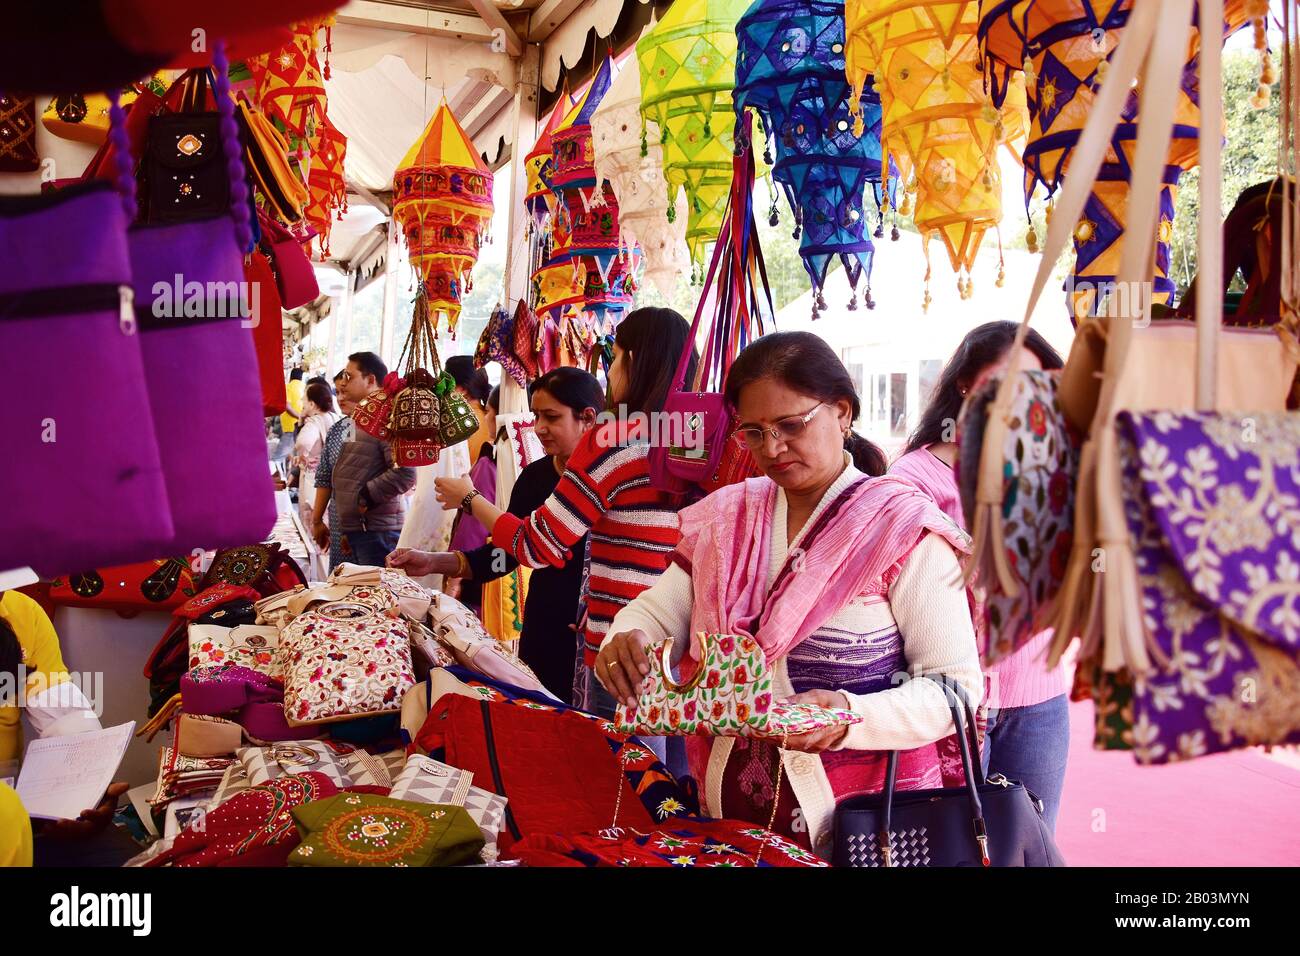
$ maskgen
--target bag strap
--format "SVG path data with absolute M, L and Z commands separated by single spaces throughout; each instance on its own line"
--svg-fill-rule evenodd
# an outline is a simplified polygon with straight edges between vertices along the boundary
M 1032 317 L 1059 257 L 1065 250 L 1112 144 L 1112 137 L 1159 20 L 1159 4 L 1152 2 L 1134 5 L 1085 126 L 1070 159 L 1070 173 L 1054 206 L 1041 258 L 1020 327 L 1010 349 L 1007 364 L 988 414 L 979 465 L 975 515 L 972 522 L 973 549 L 966 573 L 967 581 L 975 574 L 986 550 L 991 551 L 992 562 L 1001 590 L 1010 597 L 1020 592 L 1003 549 L 991 545 L 1002 540 L 1003 450 L 1024 344 Z
M 979 748 L 974 709 L 964 687 L 954 679 L 946 676 L 926 674 L 914 679 L 929 680 L 939 685 L 945 695 L 958 741 L 964 772 L 965 784 L 970 810 L 973 835 L 979 847 L 984 867 L 991 865 L 988 849 L 988 837 L 978 788 L 986 783 L 979 757 Z M 887 758 L 880 831 L 877 836 L 885 866 L 892 866 L 892 806 L 896 787 L 900 750 L 891 750 Z

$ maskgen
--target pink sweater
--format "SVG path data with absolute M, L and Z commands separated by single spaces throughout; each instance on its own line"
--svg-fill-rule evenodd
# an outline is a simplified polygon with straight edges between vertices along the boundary
M 1067 692 L 1068 682 L 1064 663 L 1049 671 L 1041 661 L 1051 641 L 1053 631 L 1049 630 L 1037 635 L 1015 653 L 987 670 L 991 683 L 988 703 L 991 708 L 1025 707 L 1044 702 Z M 965 527 L 959 491 L 953 470 L 925 447 L 901 456 L 890 468 L 890 473 L 908 479 L 930 495 L 943 511 L 961 526 Z

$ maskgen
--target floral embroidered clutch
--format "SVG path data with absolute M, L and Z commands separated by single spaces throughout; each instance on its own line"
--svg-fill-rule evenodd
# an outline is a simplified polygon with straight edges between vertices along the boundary
M 619 731 L 651 736 L 739 736 L 773 738 L 801 735 L 828 728 L 859 723 L 863 718 L 849 711 L 772 699 L 772 676 L 761 648 L 753 638 L 700 633 L 703 663 L 689 680 L 679 683 L 673 679 L 669 659 L 672 641 L 659 642 L 648 649 L 651 670 L 647 684 L 635 707 L 620 707 L 616 718 Z

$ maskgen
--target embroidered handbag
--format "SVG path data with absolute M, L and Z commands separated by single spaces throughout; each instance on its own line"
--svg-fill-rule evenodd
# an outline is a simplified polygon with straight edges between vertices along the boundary
M 664 413 L 676 433 L 652 445 L 649 457 L 651 482 L 659 490 L 684 495 L 693 488 L 721 487 L 723 470 L 736 475 L 748 471 L 742 460 L 750 454 L 731 440 L 734 410 L 727 406 L 722 390 L 729 367 L 741 349 L 775 319 L 752 208 L 752 189 L 755 173 L 752 145 L 748 144 L 733 160 L 732 190 L 688 338 L 674 373 L 673 384 L 665 400 Z M 707 344 L 702 362 L 694 363 L 698 328 L 707 311 L 709 317 Z M 752 119 L 747 112 L 743 120 L 748 126 Z M 731 458 L 723 469 L 724 452 Z
M 376 714 L 400 712 L 402 697 L 414 683 L 408 627 L 405 622 L 362 604 L 340 602 L 324 605 L 295 619 L 282 633 L 280 656 L 285 676 L 284 708 L 290 726 L 317 724 Z
M 836 866 L 860 867 L 1021 866 L 1062 866 L 1066 865 L 1042 816 L 1042 803 L 1022 785 L 996 774 L 985 780 L 979 761 L 979 747 L 975 737 L 975 717 L 965 690 L 958 684 L 927 676 L 945 689 L 961 752 L 966 784 L 960 787 L 896 792 L 899 751 L 889 752 L 884 791 L 841 801 L 835 810 L 833 862 Z
M 224 583 L 240 587 L 250 587 L 263 596 L 273 595 L 307 583 L 301 570 L 288 551 L 278 544 L 259 544 L 226 548 L 217 552 L 204 578 L 205 588 Z
M 773 701 L 772 675 L 760 646 L 751 638 L 699 633 L 702 665 L 691 679 L 681 684 L 673 679 L 670 661 L 672 639 L 652 645 L 647 651 L 651 670 L 636 707 L 619 707 L 616 723 L 621 732 L 658 736 L 736 736 L 782 738 L 861 722 L 862 717 L 849 711 L 800 703 Z
M 534 834 L 511 846 L 506 856 L 530 866 L 547 867 L 668 867 L 691 868 L 722 867 L 829 867 L 828 863 L 793 842 L 748 823 L 728 820 L 676 820 L 669 826 L 644 832 L 626 831 L 617 836 L 592 833 Z
M 31 96 L 21 96 L 0 92 L 0 172 L 31 172 L 39 168 L 40 161 L 35 142 L 35 102 Z
M 173 530 L 131 301 L 131 268 L 122 201 L 108 183 L 95 182 L 37 196 L 3 197 L 0 206 L 0 350 L 19 371 L 11 400 L 0 405 L 0 428 L 13 461 L 23 465 L 7 469 L 0 481 L 0 497 L 6 504 L 0 520 L 0 567 L 30 567 L 46 578 L 167 555 Z
M 1158 412 L 1146 414 L 1120 413 L 1119 422 L 1125 515 L 1134 544 L 1147 649 L 1156 666 L 1133 685 L 1132 748 L 1138 763 L 1161 763 L 1250 746 L 1300 743 L 1300 583 L 1295 572 L 1300 558 L 1300 413 L 1235 414 Z
M 146 610 L 174 610 L 196 595 L 198 589 L 197 576 L 184 558 L 169 558 L 63 576 L 53 579 L 49 596 L 53 603 L 66 606 L 106 609 L 131 612 Z
M 463 807 L 479 827 L 484 839 L 483 859 L 489 862 L 497 858 L 497 838 L 504 826 L 507 802 L 505 797 L 472 785 L 474 777 L 472 773 L 417 754 L 408 757 L 405 765 L 394 781 L 389 796 L 395 799 L 418 803 Z
M 378 609 L 397 607 L 408 619 L 419 622 L 424 620 L 436 595 L 408 576 L 404 570 L 360 565 L 345 562 L 336 567 L 329 577 L 330 584 L 345 585 L 353 589 L 351 600 L 372 605 Z M 301 613 L 302 606 L 295 611 Z
M 302 841 L 289 855 L 290 866 L 420 866 L 457 866 L 475 861 L 484 845 L 482 833 L 470 815 L 462 807 L 422 804 L 369 794 L 341 794 L 300 806 L 292 811 Z
M 237 115 L 246 149 L 246 158 L 251 175 L 259 191 L 278 222 L 295 223 L 302 218 L 304 208 L 309 198 L 309 190 L 298 178 L 289 162 L 287 141 L 263 112 L 240 100 Z
M 509 355 L 518 367 L 518 374 L 503 362 L 503 366 L 521 386 L 526 388 L 527 384 L 539 376 L 540 372 L 535 344 L 538 327 L 537 315 L 529 308 L 525 299 L 521 299 L 516 307 L 511 329 L 511 341 L 509 345 Z
M 277 648 L 279 643 L 279 631 L 273 627 L 246 625 L 230 628 L 213 625 L 191 624 L 188 629 L 189 665 L 191 669 L 202 665 L 232 663 L 264 673 L 272 677 L 282 677 L 275 669 Z
M 1000 517 L 1002 546 L 991 555 L 994 565 L 980 580 L 984 587 L 982 632 L 989 638 L 982 657 L 987 665 L 1005 658 L 1050 625 L 1073 543 L 1074 480 L 1078 470 L 1079 441 L 1066 422 L 1056 401 L 1057 377 L 1048 371 L 1019 371 L 1002 431 L 1003 482 Z M 1002 382 L 994 377 L 966 400 L 958 426 L 958 477 L 964 514 L 977 513 L 978 464 L 985 435 L 987 417 Z
M 159 112 L 151 117 L 145 149 L 140 166 L 142 186 L 142 221 L 162 223 L 185 222 L 226 215 L 231 201 L 230 182 L 222 140 L 220 114 L 206 110 L 210 74 L 207 68 L 189 71 L 177 80 L 184 92 L 179 112 Z
M 239 609 L 246 608 L 251 622 L 252 598 L 256 598 L 256 592 L 250 589 L 223 584 L 202 591 L 176 609 L 168 626 L 147 660 L 143 674 L 150 682 L 154 703 L 151 713 L 179 690 L 179 678 L 189 668 L 187 628 L 192 623 L 218 623 L 227 628 L 243 622 L 234 620 Z
M 324 800 L 337 794 L 338 788 L 326 777 L 318 773 L 307 772 L 283 777 L 259 786 L 245 787 L 212 805 L 210 809 L 175 838 L 170 848 L 146 861 L 143 866 L 205 867 L 210 866 L 281 866 L 300 838 L 291 814 L 293 808 L 308 802 Z

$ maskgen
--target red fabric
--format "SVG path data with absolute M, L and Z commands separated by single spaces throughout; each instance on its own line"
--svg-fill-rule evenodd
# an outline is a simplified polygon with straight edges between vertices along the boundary
M 263 414 L 269 416 L 284 412 L 287 407 L 286 387 L 283 370 L 283 330 L 281 318 L 281 301 L 275 278 L 268 259 L 261 251 L 254 251 L 245 267 L 246 279 L 256 294 L 256 321 L 251 330 L 258 362 L 263 408 Z
M 300 841 L 291 813 L 292 807 L 334 795 L 339 791 L 327 776 L 313 772 L 277 778 L 267 784 L 240 791 L 179 834 L 170 848 L 144 865 L 151 867 L 168 865 L 184 867 L 237 866 L 285 866 L 289 854 Z
M 756 865 L 778 867 L 826 867 L 827 863 L 806 850 L 776 835 L 769 835 L 765 844 L 761 829 L 747 823 L 728 820 L 677 820 L 651 832 L 624 831 L 616 840 L 594 833 L 577 833 L 568 835 L 536 834 L 516 843 L 503 853 L 504 858 L 518 860 L 530 866 L 563 867 L 666 867 L 701 868 L 719 866 L 752 867 Z
M 126 611 L 159 610 L 170 611 L 186 603 L 199 589 L 197 577 L 184 557 L 153 560 L 63 576 L 52 581 L 50 600 L 57 605 Z
M 617 824 L 648 832 L 655 824 L 628 782 L 598 721 L 566 714 L 501 703 L 478 701 L 456 694 L 446 694 L 435 704 L 415 740 L 424 752 L 445 748 L 445 763 L 473 772 L 475 784 L 508 798 L 508 821 L 499 838 L 503 848 L 516 841 L 508 823 L 511 816 L 521 835 L 596 831 L 614 824 L 618 787 L 622 789 Z

